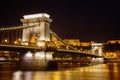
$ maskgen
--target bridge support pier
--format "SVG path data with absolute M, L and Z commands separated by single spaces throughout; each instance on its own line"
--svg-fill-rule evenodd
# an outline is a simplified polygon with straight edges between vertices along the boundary
M 50 63 L 49 62 L 52 58 L 52 56 L 53 52 L 48 52 L 42 51 L 30 52 L 30 51 L 22 55 L 21 56 L 20 61 L 18 65 L 19 68 L 17 69 L 30 70 L 47 70 L 48 66 L 49 68 Z

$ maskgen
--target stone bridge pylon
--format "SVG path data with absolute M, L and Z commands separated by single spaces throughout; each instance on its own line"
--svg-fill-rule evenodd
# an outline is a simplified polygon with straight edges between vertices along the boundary
M 41 41 L 50 41 L 50 24 L 52 21 L 52 19 L 50 19 L 50 15 L 49 15 L 45 13 L 41 13 L 37 14 L 25 15 L 23 16 L 24 18 L 25 19 L 21 19 L 21 21 L 23 24 L 23 26 L 30 26 L 30 28 L 25 28 L 23 29 L 22 38 L 22 45 L 38 45 L 39 46 Z
M 48 42 L 46 41 L 50 42 L 51 40 L 50 28 L 50 24 L 52 21 L 52 19 L 50 19 L 50 15 L 49 15 L 45 13 L 41 13 L 37 14 L 25 15 L 23 17 L 25 18 L 21 19 L 21 23 L 22 22 L 24 27 L 28 26 L 27 28 L 23 28 L 22 36 L 22 40 L 21 44 L 23 45 L 30 46 L 42 46 L 46 47 L 46 45 L 44 43 Z M 52 56 L 53 52 L 44 51 L 44 50 L 42 51 L 32 51 L 34 52 L 29 51 L 25 53 L 23 53 L 21 57 L 21 61 L 19 66 L 22 68 L 29 69 L 38 69 L 36 68 L 40 69 L 45 68 L 48 66 L 48 62 L 52 59 Z

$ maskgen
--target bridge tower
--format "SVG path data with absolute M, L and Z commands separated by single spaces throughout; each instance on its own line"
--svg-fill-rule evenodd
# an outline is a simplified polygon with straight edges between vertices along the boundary
M 92 49 L 92 54 L 95 54 L 99 56 L 103 56 L 103 44 L 101 43 L 94 43 L 91 45 Z
M 50 15 L 49 15 L 45 13 L 40 13 L 38 14 L 34 14 L 26 15 L 22 16 L 25 18 L 20 20 L 22 21 L 20 22 L 22 22 L 24 27 L 28 26 L 31 28 L 25 28 L 23 29 L 22 40 L 22 45 L 36 45 L 40 43 L 42 41 L 50 41 L 50 24 L 52 21 L 52 19 L 50 19 Z
M 53 20 L 49 17 L 51 16 L 45 13 L 40 13 L 38 14 L 34 14 L 26 15 L 22 16 L 25 18 L 21 19 L 21 23 L 22 21 L 23 25 L 25 28 L 23 28 L 22 39 L 22 43 L 21 43 L 22 45 L 33 46 L 41 46 L 45 48 L 46 48 L 46 44 L 45 44 L 46 42 L 50 42 L 51 41 L 50 28 L 50 24 L 52 21 Z M 43 68 L 47 67 L 47 65 L 50 59 L 51 61 L 53 52 L 49 52 L 44 50 L 40 51 L 33 52 L 29 51 L 25 53 L 23 54 L 25 55 L 22 55 L 21 61 L 25 62 L 23 63 L 25 64 L 21 66 L 28 68 L 29 65 L 29 68 L 33 68 L 35 69 L 39 68 Z M 44 44 L 42 45 L 43 42 Z M 32 62 L 27 62 L 30 61 Z

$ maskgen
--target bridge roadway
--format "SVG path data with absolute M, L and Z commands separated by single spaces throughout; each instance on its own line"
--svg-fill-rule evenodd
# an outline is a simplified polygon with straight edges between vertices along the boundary
M 31 51 L 29 50 L 34 51 L 46 51 L 44 48 L 36 46 L 32 46 L 18 45 L 14 45 L 4 44 L 0 44 L 0 50 L 4 50 L 13 51 L 19 51 L 17 52 L 26 51 Z M 49 50 L 55 52 L 56 52 L 60 54 L 62 53 L 66 54 L 71 53 L 69 54 L 73 53 L 78 55 L 82 55 L 94 57 L 102 57 L 104 56 L 100 56 L 93 54 L 82 52 L 78 50 L 69 50 L 61 49 L 57 49 L 55 50 Z
M 94 57 L 101 57 L 103 56 L 99 56 L 95 54 L 88 53 L 79 51 L 80 50 L 70 50 L 60 49 L 55 50 L 58 52 L 71 53 L 83 55 Z
M 33 70 L 50 70 L 52 69 L 55 70 L 53 69 L 57 70 L 59 65 L 61 67 L 66 67 L 66 66 L 70 67 L 72 65 L 74 67 L 76 67 L 82 65 L 89 65 L 93 62 L 91 60 L 87 60 L 86 57 L 103 57 L 101 56 L 100 56 L 93 54 L 82 52 L 78 50 L 74 51 L 76 50 L 67 50 L 62 49 L 58 49 L 51 51 L 55 53 L 51 55 L 54 57 L 50 59 L 43 58 L 45 59 L 39 60 L 31 60 L 33 61 L 29 60 L 26 61 L 22 60 L 0 60 L 0 67 L 4 66 L 3 67 L 3 68 L 0 69 L 6 68 L 4 69 L 8 68 L 13 69 Z M 18 45 L 14 45 L 0 44 L 0 50 L 3 51 L 1 50 L 13 51 L 17 51 L 21 53 L 25 51 L 44 51 L 42 50 L 46 51 L 47 50 L 40 48 L 42 47 L 32 46 L 28 46 Z M 66 56 L 69 55 L 73 58 L 66 58 L 68 57 L 64 58 L 66 57 L 63 58 L 63 56 Z M 79 57 L 77 56 L 82 57 L 78 59 L 77 57 Z M 58 55 L 62 55 L 62 57 L 60 56 Z M 30 64 L 27 64 L 28 63 Z

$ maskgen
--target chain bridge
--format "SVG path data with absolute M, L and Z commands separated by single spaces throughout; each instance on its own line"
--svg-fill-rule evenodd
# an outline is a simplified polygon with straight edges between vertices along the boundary
M 1 60 L 1 62 L 5 60 L 8 61 L 17 61 L 20 63 L 19 67 L 22 67 L 26 69 L 33 68 L 45 68 L 55 63 L 52 62 L 82 62 L 80 61 L 84 62 L 87 61 L 87 62 L 92 60 L 92 58 L 103 58 L 105 57 L 97 54 L 93 54 L 92 52 L 87 52 L 79 50 L 67 43 L 62 39 L 54 32 L 50 29 L 50 24 L 52 21 L 52 20 L 48 14 L 44 13 L 39 13 L 37 14 L 24 15 L 23 17 L 24 18 L 19 20 L 23 23 L 22 26 L 0 28 L 0 57 L 7 56 L 4 60 Z M 64 47 L 59 46 L 53 38 L 56 38 L 56 40 L 62 42 L 60 43 L 64 44 Z M 25 65 L 20 65 L 23 64 Z M 51 60 L 51 64 L 50 62 Z

